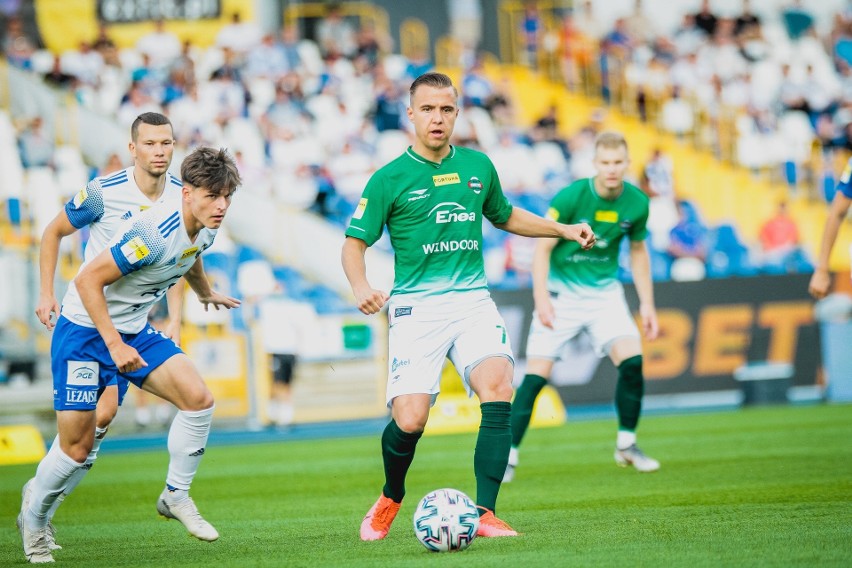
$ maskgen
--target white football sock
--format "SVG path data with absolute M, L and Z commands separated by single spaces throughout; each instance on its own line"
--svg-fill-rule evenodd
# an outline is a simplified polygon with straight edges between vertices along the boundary
M 616 444 L 617 448 L 622 450 L 626 449 L 636 443 L 636 433 L 634 432 L 623 430 L 619 430 L 617 434 L 617 439 Z
M 518 448 L 514 446 L 510 448 L 508 464 L 514 467 L 518 465 L 519 456 L 519 452 Z
M 172 423 L 168 437 L 168 447 L 170 455 L 170 460 L 166 482 L 170 491 L 169 501 L 174 502 L 185 498 L 203 455 L 207 441 L 215 406 L 201 411 L 178 411 Z M 179 494 L 171 489 L 183 490 Z
M 92 449 L 82 467 L 78 468 L 69 478 L 65 488 L 62 493 L 55 500 L 47 514 L 48 520 L 53 518 L 57 509 L 68 495 L 72 493 L 75 488 L 79 484 L 89 471 L 97 458 L 98 451 L 108 429 L 104 428 L 96 427 L 94 440 Z M 54 443 L 58 443 L 58 436 Z
M 32 528 L 42 528 L 46 526 L 49 519 L 48 512 L 55 501 L 65 488 L 70 477 L 85 465 L 73 460 L 62 451 L 57 437 L 46 455 L 39 464 L 36 475 L 30 485 L 31 493 L 29 508 L 26 512 L 26 524 Z

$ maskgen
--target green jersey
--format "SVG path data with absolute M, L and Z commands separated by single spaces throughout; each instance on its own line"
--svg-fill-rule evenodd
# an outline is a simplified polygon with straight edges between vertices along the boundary
M 513 209 L 504 195 L 495 168 L 488 157 L 477 151 L 451 146 L 450 152 L 440 164 L 429 161 L 415 153 L 411 147 L 401 156 L 375 172 L 367 184 L 345 235 L 363 240 L 369 246 L 379 240 L 386 225 L 395 255 L 395 278 L 392 294 L 432 295 L 487 288 L 482 247 L 482 216 L 495 224 L 506 223 Z
M 551 253 L 548 280 L 548 289 L 553 292 L 579 292 L 588 288 L 600 289 L 618 284 L 617 276 L 619 251 L 622 239 L 626 237 L 633 241 L 642 241 L 647 235 L 646 225 L 649 212 L 649 198 L 638 187 L 625 182 L 621 194 L 614 199 L 605 199 L 598 194 L 594 186 L 594 177 L 576 181 L 562 190 L 555 196 L 547 213 L 548 217 L 561 223 L 570 224 L 584 222 L 590 225 L 596 236 L 596 243 L 592 249 L 584 251 L 577 242 L 560 240 Z

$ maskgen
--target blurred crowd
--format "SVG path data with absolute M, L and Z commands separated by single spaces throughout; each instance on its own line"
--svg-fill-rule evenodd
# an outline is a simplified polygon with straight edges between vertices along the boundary
M 398 53 L 384 31 L 349 17 L 333 4 L 305 39 L 297 26 L 286 26 L 276 34 L 266 34 L 253 22 L 242 21 L 237 13 L 221 30 L 213 47 L 202 49 L 177 37 L 160 21 L 131 48 L 118 49 L 107 28 L 74 50 L 54 54 L 39 48 L 15 17 L 8 19 L 2 48 L 9 63 L 43 77 L 44 82 L 71 93 L 81 105 L 111 115 L 124 129 L 143 111 L 165 112 L 172 120 L 177 141 L 176 166 L 185 151 L 200 143 L 228 147 L 235 153 L 247 191 L 273 198 L 277 203 L 314 212 L 339 225 L 346 223 L 370 174 L 407 147 L 411 134 L 406 112 L 409 83 L 434 65 L 426 54 L 407 58 Z M 705 137 L 715 135 L 714 120 L 726 107 L 742 110 L 736 124 L 741 164 L 751 167 L 786 164 L 794 181 L 815 140 L 828 150 L 852 146 L 852 8 L 837 14 L 830 34 L 820 37 L 805 3 L 794 2 L 770 24 L 752 12 L 746 0 L 738 18 L 719 17 L 706 0 L 674 30 L 659 30 L 636 0 L 634 12 L 607 29 L 595 15 L 591 1 L 579 3 L 576 11 L 561 13 L 556 41 L 549 41 L 536 2 L 525 2 L 520 33 L 530 66 L 544 49 L 557 52 L 565 83 L 572 88 L 588 80 L 590 69 L 599 69 L 602 98 L 610 100 L 616 71 L 625 81 L 643 118 L 656 113 L 663 128 L 680 135 L 695 131 L 699 114 L 708 117 Z M 471 44 L 462 56 L 461 111 L 455 130 L 456 143 L 485 150 L 494 162 L 510 201 L 542 214 L 554 193 L 574 179 L 594 175 L 590 159 L 601 118 L 595 114 L 581 130 L 566 137 L 554 106 L 528 128 L 520 127 L 510 87 L 492 80 Z M 810 266 L 783 204 L 759 243 L 743 243 L 733 226 L 707 227 L 693 204 L 677 200 L 672 161 L 659 149 L 651 156 L 633 156 L 644 164 L 637 182 L 652 198 L 651 239 L 655 279 L 809 270 Z M 528 284 L 532 253 L 529 240 L 486 229 L 486 263 L 493 283 L 510 287 Z M 23 117 L 18 124 L 18 144 L 23 167 L 51 166 L 56 159 L 52 139 L 37 117 Z M 115 153 L 108 164 L 94 164 L 93 174 L 128 165 L 124 153 Z
M 699 11 L 683 13 L 681 24 L 670 30 L 661 29 L 644 11 L 642 0 L 636 0 L 631 15 L 616 19 L 610 30 L 595 16 L 591 0 L 584 0 L 577 11 L 564 14 L 559 24 L 557 48 L 562 73 L 568 85 L 577 85 L 591 69 L 600 74 L 601 96 L 607 101 L 615 96 L 616 82 L 623 81 L 632 105 L 643 120 L 654 120 L 665 130 L 681 136 L 694 136 L 698 143 L 723 156 L 721 134 L 726 132 L 725 119 L 730 121 L 734 147 L 730 158 L 743 166 L 756 169 L 780 167 L 791 188 L 797 188 L 815 145 L 824 150 L 830 160 L 835 150 L 852 151 L 852 2 L 834 16 L 830 29 L 821 34 L 808 2 L 790 0 L 780 11 L 762 16 L 755 13 L 748 0 L 742 0 L 740 14 L 723 16 L 714 12 L 712 0 L 701 0 Z M 541 25 L 524 25 L 539 32 L 530 40 L 541 48 L 548 43 Z M 527 19 L 536 17 L 535 3 L 530 1 Z

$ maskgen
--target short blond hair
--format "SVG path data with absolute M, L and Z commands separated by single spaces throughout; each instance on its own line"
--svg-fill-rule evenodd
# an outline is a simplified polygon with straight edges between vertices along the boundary
M 620 132 L 612 131 L 603 131 L 596 136 L 595 143 L 595 150 L 601 147 L 611 149 L 623 146 L 627 151 L 628 147 L 625 137 Z

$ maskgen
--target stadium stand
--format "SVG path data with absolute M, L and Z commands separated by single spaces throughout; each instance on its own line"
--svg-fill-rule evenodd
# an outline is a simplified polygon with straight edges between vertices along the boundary
M 723 18 L 713 37 L 700 30 L 692 13 L 673 29 L 638 33 L 637 21 L 604 22 L 588 12 L 566 13 L 558 2 L 541 1 L 536 16 L 542 20 L 522 43 L 510 30 L 521 28 L 522 3 L 508 3 L 499 10 L 501 37 L 500 59 L 447 37 L 435 41 L 435 62 L 461 85 L 464 108 L 456 132 L 459 143 L 480 148 L 492 155 L 512 203 L 543 214 L 552 195 L 571 180 L 589 175 L 590 144 L 595 133 L 607 127 L 623 131 L 631 145 L 634 180 L 641 185 L 644 164 L 658 149 L 673 165 L 672 197 L 692 205 L 707 228 L 702 270 L 687 269 L 691 279 L 700 273 L 712 278 L 809 270 L 833 181 L 852 144 L 846 137 L 852 95 L 847 47 L 852 21 L 844 11 L 821 39 L 814 31 L 791 40 L 778 14 L 761 14 L 759 25 L 739 30 L 735 18 Z M 24 130 L 24 120 L 39 115 L 57 143 L 48 169 L 23 168 L 17 152 L 0 151 L 8 213 L 0 225 L 5 244 L 16 240 L 32 245 L 55 210 L 112 156 L 124 156 L 127 123 L 141 110 L 162 109 L 172 117 L 178 142 L 172 173 L 189 148 L 200 143 L 229 146 L 237 158 L 246 184 L 233 209 L 236 243 L 204 258 L 209 271 L 236 293 L 240 265 L 258 254 L 269 263 L 278 285 L 289 298 L 311 303 L 319 314 L 351 313 L 348 288 L 336 264 L 318 260 L 316 250 L 335 251 L 366 180 L 374 170 L 399 154 L 411 140 L 405 115 L 407 87 L 415 75 L 433 66 L 422 27 L 406 23 L 399 52 L 391 52 L 386 13 L 367 2 L 343 4 L 355 43 L 342 49 L 331 35 L 317 42 L 326 7 L 318 2 L 287 9 L 279 36 L 249 33 L 236 49 L 226 41 L 193 44 L 179 26 L 167 26 L 156 33 L 175 36 L 180 49 L 151 53 L 147 24 L 122 37 L 103 27 L 92 41 L 55 52 L 35 47 L 5 53 L 0 72 L 15 87 L 0 97 L 16 115 L 0 114 L 0 146 L 8 150 Z M 529 243 L 485 227 L 486 264 L 493 285 L 513 290 L 529 284 Z M 755 253 L 760 225 L 784 199 L 803 239 L 803 252 L 789 263 L 766 263 Z M 666 280 L 685 269 L 655 238 L 651 262 L 655 279 Z M 190 320 L 199 325 L 245 324 L 222 316 L 192 312 Z M 390 283 L 389 243 L 385 237 L 371 253 L 384 256 L 381 279 Z M 852 234 L 845 226 L 832 264 L 842 267 Z M 83 243 L 76 244 L 62 274 L 72 275 Z

